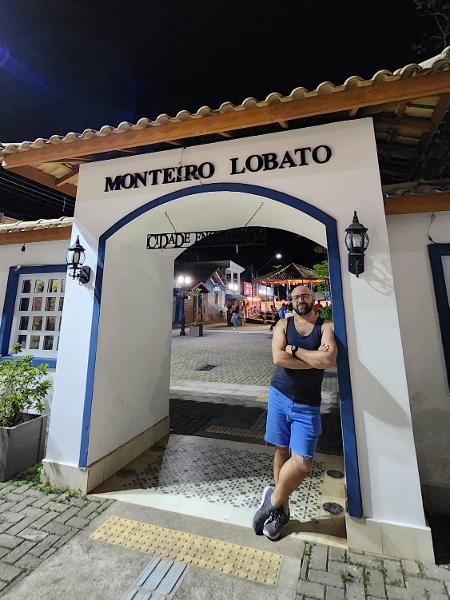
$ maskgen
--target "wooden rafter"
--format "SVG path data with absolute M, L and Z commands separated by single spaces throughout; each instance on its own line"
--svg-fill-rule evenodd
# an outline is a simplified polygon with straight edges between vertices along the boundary
M 77 181 L 79 170 L 79 168 L 72 168 L 69 173 L 62 177 L 57 179 L 56 184 L 57 188 L 59 188 L 59 189 L 63 186 L 67 184 L 75 184 L 75 186 Z
M 411 171 L 410 179 L 412 179 L 418 168 L 419 167 L 421 158 L 426 151 L 432 140 L 450 105 L 450 92 L 445 94 L 441 95 L 437 103 L 431 119 L 429 130 L 423 136 L 421 141 L 420 154 Z
M 72 225 L 61 227 L 54 227 L 31 230 L 3 233 L 0 234 L 0 245 L 17 244 L 62 240 L 69 240 L 71 235 Z
M 41 184 L 49 188 L 56 190 L 74 198 L 76 197 L 77 187 L 67 182 L 58 187 L 58 179 L 31 166 L 25 165 L 11 169 L 14 173 Z
M 418 195 L 390 196 L 384 199 L 385 213 L 387 215 L 412 214 L 415 213 L 428 213 L 444 211 L 450 211 L 450 192 L 437 192 L 433 193 Z
M 54 146 L 49 144 L 41 148 L 4 155 L 3 165 L 7 168 L 38 164 L 111 151 L 201 136 L 247 128 L 343 111 L 348 111 L 356 107 L 366 107 L 389 103 L 394 103 L 446 93 L 450 93 L 450 71 L 437 73 L 428 73 L 405 79 L 400 79 L 377 85 L 368 85 L 353 89 L 299 99 L 267 106 L 256 107 L 251 109 L 217 114 L 197 119 L 190 119 L 180 122 L 169 122 L 164 125 L 135 130 L 132 129 L 119 135 L 99 137 L 95 136 L 89 139 Z

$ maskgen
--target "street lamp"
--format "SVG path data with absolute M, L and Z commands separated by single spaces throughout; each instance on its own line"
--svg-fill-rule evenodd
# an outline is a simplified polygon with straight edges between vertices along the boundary
M 348 266 L 349 272 L 355 274 L 357 278 L 364 271 L 364 255 L 369 243 L 369 238 L 367 233 L 368 229 L 358 221 L 357 211 L 354 211 L 353 221 L 346 230 L 345 244 L 349 253 L 349 257 Z
M 185 329 L 185 300 L 187 296 L 187 291 L 192 283 L 192 279 L 188 274 L 187 276 L 183 275 L 179 275 L 177 278 L 178 294 L 182 302 L 182 313 L 180 323 L 181 326 L 180 331 L 180 336 L 186 336 Z
M 257 269 L 255 270 L 254 271 L 252 267 L 252 294 L 254 291 L 254 273 L 256 272 L 257 277 L 259 276 L 259 272 L 270 262 L 274 259 L 280 260 L 284 257 L 283 256 L 280 252 L 278 252 L 273 255 L 264 263 Z

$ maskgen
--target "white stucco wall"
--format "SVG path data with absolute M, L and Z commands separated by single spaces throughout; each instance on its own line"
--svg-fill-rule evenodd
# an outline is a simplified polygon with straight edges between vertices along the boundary
M 379 521 L 423 527 L 424 521 L 402 349 L 372 120 L 365 119 L 226 142 L 154 154 L 88 164 L 81 167 L 73 236 L 80 232 L 81 241 L 87 248 L 87 263 L 95 268 L 99 236 L 113 224 L 139 206 L 175 190 L 200 185 L 194 181 L 104 193 L 105 177 L 176 165 L 212 161 L 217 167 L 212 182 L 248 183 L 284 192 L 320 208 L 337 219 L 341 262 L 362 493 L 365 515 Z M 242 193 L 209 192 L 206 185 L 204 193 L 182 198 L 147 212 L 109 239 L 107 244 L 92 415 L 90 426 L 88 464 L 127 441 L 126 437 L 138 434 L 160 417 L 168 403 L 163 393 L 171 350 L 166 338 L 170 321 L 170 304 L 162 298 L 171 298 L 172 252 L 145 252 L 145 233 L 171 231 L 165 211 L 180 232 L 241 227 L 264 202 L 251 225 L 278 228 L 300 234 L 326 246 L 323 225 L 299 211 L 263 197 Z M 53 416 L 47 459 L 77 466 L 85 393 L 94 287 L 66 286 L 65 324 L 61 336 Z M 229 157 L 271 152 L 283 154 L 286 149 L 327 144 L 333 149 L 333 157 L 328 163 L 232 176 L 229 171 Z M 348 273 L 344 237 L 354 209 L 371 232 L 365 274 L 358 279 Z M 146 316 L 157 309 L 155 325 Z M 69 415 L 60 409 L 64 402 L 70 409 Z
M 23 244 L 10 244 L 0 246 L 0 305 L 3 309 L 10 267 L 25 267 L 55 264 L 64 264 L 68 245 L 68 241 L 57 241 L 29 243 L 25 244 L 25 252 L 22 251 Z M 46 397 L 46 412 L 50 413 L 53 395 L 53 386 Z M 48 377 L 54 382 L 55 376 L 55 369 L 48 369 Z
M 401 309 L 399 315 L 416 444 L 422 483 L 428 486 L 445 487 L 450 491 L 450 392 L 448 386 L 431 270 L 427 247 L 431 243 L 427 236 L 431 214 L 413 214 L 409 215 L 390 216 L 387 220 L 396 294 Z M 450 243 L 450 212 L 439 212 L 430 228 L 430 235 L 437 243 Z

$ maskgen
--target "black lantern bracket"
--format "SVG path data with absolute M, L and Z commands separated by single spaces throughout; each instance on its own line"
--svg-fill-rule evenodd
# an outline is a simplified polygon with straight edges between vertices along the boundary
M 354 211 L 353 221 L 349 227 L 345 229 L 346 233 L 345 241 L 347 249 L 349 253 L 348 264 L 348 270 L 357 277 L 364 272 L 364 256 L 369 244 L 369 237 L 367 233 L 368 229 L 358 221 L 357 211 Z
M 85 256 L 85 249 L 80 243 L 78 235 L 75 242 L 68 250 L 66 257 L 66 261 L 68 269 L 68 274 L 73 280 L 78 279 L 79 285 L 85 285 L 90 281 L 91 275 L 91 268 L 88 266 L 84 266 Z

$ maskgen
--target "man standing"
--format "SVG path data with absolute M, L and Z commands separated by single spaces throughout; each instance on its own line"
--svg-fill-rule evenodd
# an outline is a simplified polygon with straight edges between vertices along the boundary
M 276 446 L 273 465 L 275 488 L 265 487 L 261 503 L 254 516 L 253 525 L 256 534 L 263 533 L 272 540 L 278 539 L 282 528 L 289 520 L 289 497 L 298 487 L 311 469 L 318 439 L 321 432 L 320 403 L 324 369 L 336 365 L 337 348 L 334 337 L 332 322 L 326 322 L 313 311 L 315 296 L 307 286 L 297 286 L 292 292 L 294 316 L 279 321 L 275 329 L 272 342 L 272 357 L 276 367 L 269 389 L 265 441 Z

